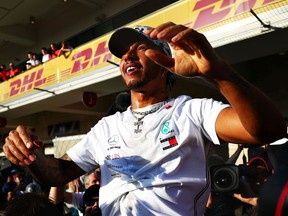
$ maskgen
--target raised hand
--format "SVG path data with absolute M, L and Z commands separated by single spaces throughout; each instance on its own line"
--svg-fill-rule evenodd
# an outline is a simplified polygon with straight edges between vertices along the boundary
M 177 25 L 171 22 L 160 25 L 153 29 L 146 32 L 146 34 L 153 38 L 163 39 L 167 41 L 173 49 L 173 59 L 167 56 L 154 50 L 147 50 L 145 54 L 155 62 L 161 65 L 166 68 L 170 71 L 176 74 L 187 77 L 202 76 L 211 76 L 218 71 L 221 66 L 222 61 L 214 51 L 214 50 L 204 35 L 190 28 L 188 28 L 182 25 Z

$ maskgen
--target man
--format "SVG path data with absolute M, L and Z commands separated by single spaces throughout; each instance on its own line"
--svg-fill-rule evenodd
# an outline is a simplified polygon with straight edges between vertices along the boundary
M 14 172 L 12 173 L 13 172 L 9 173 L 7 177 L 7 181 L 4 183 L 3 184 L 2 188 L 2 192 L 5 198 L 5 201 L 10 200 L 11 196 L 11 193 L 17 185 L 15 181 L 14 182 L 14 177 L 12 177 L 16 174 Z M 13 169 L 12 171 L 14 171 Z
M 84 209 L 84 215 L 87 216 L 102 216 L 101 211 L 98 205 L 99 201 L 99 192 L 100 186 L 96 184 L 95 185 L 91 185 L 85 192 L 83 197 Z
M 20 73 L 20 69 L 16 67 L 15 66 L 11 61 L 9 64 L 9 67 L 10 69 L 6 71 L 6 77 L 9 79 L 19 74 Z
M 25 191 L 27 184 L 25 173 L 25 171 L 14 169 L 10 172 L 13 176 L 13 180 L 16 184 L 15 188 L 10 192 L 8 192 L 7 199 L 8 201 L 13 199 L 18 196 L 22 195 Z
M 37 55 L 36 54 L 32 52 L 28 52 L 27 57 L 28 55 L 28 60 L 26 62 L 26 70 L 29 70 L 33 68 L 34 67 L 35 67 L 40 64 L 40 62 L 37 58 Z
M 59 208 L 64 207 L 59 205 L 63 205 L 63 201 L 67 204 L 68 208 L 77 208 L 79 211 L 79 215 L 83 215 L 81 212 L 84 205 L 83 202 L 83 198 L 85 190 L 89 188 L 91 186 L 96 184 L 99 185 L 100 183 L 100 172 L 98 171 L 93 171 L 89 173 L 86 173 L 83 177 L 84 191 L 76 191 L 78 190 L 68 188 L 68 189 L 69 190 L 64 192 L 64 187 L 51 187 L 49 195 L 50 200 L 55 204 L 59 206 Z M 74 182 L 73 180 L 71 183 Z
M 104 118 L 96 124 L 82 141 L 72 149 L 60 160 L 46 157 L 32 147 L 39 142 L 32 139 L 24 126 L 20 126 L 15 130 L 11 131 L 3 148 L 7 158 L 13 163 L 28 167 L 33 174 L 39 181 L 53 185 L 63 185 L 82 174 L 100 166 L 101 174 L 101 184 L 99 205 L 103 215 L 202 215 L 206 205 L 210 190 L 209 178 L 204 151 L 204 136 L 214 143 L 226 142 L 260 144 L 267 143 L 286 136 L 286 126 L 283 118 L 271 102 L 257 89 L 241 77 L 222 59 L 216 54 L 204 35 L 184 26 L 168 22 L 146 32 L 147 36 L 143 33 L 145 28 L 132 29 L 124 28 L 116 31 L 111 37 L 109 43 L 109 48 L 112 53 L 121 59 L 120 69 L 123 80 L 130 90 L 131 98 L 131 106 L 124 112 L 115 114 Z M 171 76 L 170 72 L 186 77 L 200 76 L 216 86 L 229 102 L 231 106 L 209 99 L 192 99 L 187 96 L 180 96 L 176 98 L 169 98 L 168 91 Z M 173 59 L 170 51 L 167 41 L 173 49 Z

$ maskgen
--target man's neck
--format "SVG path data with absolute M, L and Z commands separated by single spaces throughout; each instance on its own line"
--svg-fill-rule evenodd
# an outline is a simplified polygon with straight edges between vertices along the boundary
M 168 96 L 167 92 L 161 92 L 154 94 L 150 94 L 132 91 L 131 92 L 131 105 L 132 109 L 136 109 L 145 107 L 151 105 L 167 100 L 169 96 Z

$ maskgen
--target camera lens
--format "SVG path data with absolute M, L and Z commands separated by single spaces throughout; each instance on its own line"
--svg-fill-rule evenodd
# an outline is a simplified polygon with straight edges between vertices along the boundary
M 220 170 L 220 171 L 216 173 L 214 177 L 215 183 L 218 187 L 222 188 L 226 188 L 230 186 L 233 181 L 233 177 L 232 175 L 229 171 L 225 170 Z
M 230 166 L 225 165 L 221 166 L 213 167 L 211 174 L 212 182 L 211 190 L 213 191 L 220 192 L 228 192 L 237 189 L 239 185 L 239 181 L 238 168 L 235 166 Z

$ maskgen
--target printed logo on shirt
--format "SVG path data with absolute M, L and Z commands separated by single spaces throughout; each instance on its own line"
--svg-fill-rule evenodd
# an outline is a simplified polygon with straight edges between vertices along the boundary
M 173 106 L 170 104 L 166 104 L 165 107 L 167 110 L 171 108 Z
M 167 109 L 167 110 L 171 108 L 174 104 L 174 99 L 169 101 L 165 104 L 165 109 Z
M 170 127 L 170 123 L 171 122 L 167 121 L 163 123 L 161 127 L 161 133 L 165 135 L 169 133 L 170 133 L 174 132 L 173 128 L 171 131 Z
M 178 144 L 177 140 L 175 136 L 172 136 L 164 139 L 160 139 L 160 142 L 163 150 L 165 150 L 169 149 L 178 145 Z
M 120 158 L 120 154 L 118 153 L 113 153 L 115 154 L 110 154 L 106 155 L 105 159 L 108 160 L 115 160 Z
M 119 139 L 120 138 L 116 135 L 113 135 L 112 137 L 108 139 L 108 144 L 111 145 L 116 145 Z
M 121 146 L 117 145 L 119 140 L 119 137 L 116 135 L 114 135 L 108 139 L 108 144 L 110 145 L 107 149 L 107 151 L 109 151 L 113 149 L 121 149 Z

